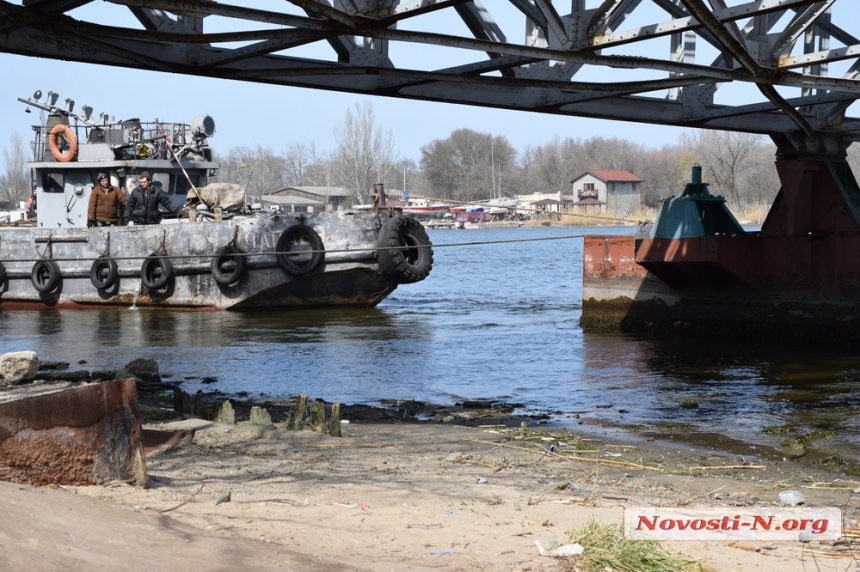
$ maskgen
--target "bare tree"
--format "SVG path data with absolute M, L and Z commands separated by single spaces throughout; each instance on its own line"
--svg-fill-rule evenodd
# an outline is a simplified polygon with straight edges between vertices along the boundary
M 355 104 L 355 111 L 347 110 L 344 126 L 335 130 L 337 149 L 333 158 L 332 169 L 335 180 L 352 191 L 357 202 L 362 203 L 368 202 L 373 184 L 383 182 L 393 168 L 396 160 L 390 131 L 384 132 L 376 127 L 372 104 L 366 101 Z
M 780 187 L 780 181 L 776 170 L 773 165 L 776 151 L 775 145 L 769 145 L 764 139 L 761 145 L 754 153 L 754 160 L 755 166 L 745 172 L 740 184 L 740 201 L 738 207 L 741 214 L 750 209 L 761 211 L 766 211 L 772 204 Z
M 640 169 L 646 149 L 642 146 L 624 139 L 614 138 L 593 137 L 581 143 L 579 153 L 584 161 L 582 172 L 590 170 L 623 170 L 635 173 Z
M 245 185 L 249 196 L 258 197 L 281 189 L 293 183 L 290 177 L 287 162 L 284 156 L 275 154 L 270 148 L 258 145 L 254 148 L 238 147 L 231 149 L 224 157 L 220 158 L 221 168 L 218 175 L 218 180 L 222 182 L 230 182 Z
M 19 202 L 27 199 L 31 192 L 31 182 L 29 173 L 24 167 L 26 151 L 21 136 L 13 132 L 10 136 L 10 142 L 8 147 L 4 147 L 3 152 L 5 171 L 0 178 L 0 201 L 9 203 L 11 207 L 17 208 Z
M 643 204 L 651 208 L 658 208 L 663 200 L 673 195 L 679 195 L 689 178 L 690 170 L 689 166 L 678 168 L 684 164 L 684 154 L 679 146 L 666 146 L 656 150 L 646 151 L 646 159 L 637 169 L 634 174 L 644 179 L 642 200 Z M 685 180 L 679 180 L 679 171 L 686 170 Z
M 289 179 L 293 185 L 302 185 L 307 184 L 306 178 L 308 170 L 313 163 L 315 152 L 313 144 L 309 146 L 303 143 L 293 142 L 288 148 L 284 155 L 285 162 Z
M 528 150 L 530 157 L 523 156 L 523 165 L 531 164 L 531 172 L 533 176 L 529 177 L 529 190 L 544 193 L 569 192 L 569 184 L 572 179 L 590 169 L 603 168 L 598 165 L 593 165 L 582 151 L 582 143 L 572 138 L 561 139 L 556 136 L 551 142 Z
M 742 177 L 750 170 L 760 165 L 759 160 L 760 155 L 756 153 L 763 144 L 763 137 L 757 134 L 702 130 L 691 136 L 682 133 L 680 140 L 682 145 L 687 144 L 697 152 L 704 171 L 713 192 L 726 195 L 737 205 L 740 201 L 739 191 Z
M 412 158 L 401 158 L 395 164 L 389 174 L 389 178 L 384 181 L 386 187 L 395 188 L 400 188 L 404 190 L 414 191 L 422 187 L 416 184 L 418 176 L 418 165 Z
M 340 181 L 336 178 L 334 154 L 332 151 L 320 152 L 312 145 L 310 149 L 311 153 L 310 161 L 303 175 L 303 184 L 310 186 L 322 186 L 327 187 L 336 186 L 340 186 Z
M 421 147 L 422 157 L 420 163 L 423 172 L 428 183 L 428 191 L 436 197 L 446 199 L 467 200 L 469 188 L 467 181 L 470 173 L 474 168 L 474 157 L 470 152 L 472 144 L 466 144 L 464 149 L 460 148 L 463 141 L 476 132 L 464 129 L 453 132 L 449 138 L 442 140 L 435 140 Z
M 505 181 L 517 181 L 516 172 L 516 152 L 506 138 L 478 132 L 468 129 L 457 129 L 447 139 L 434 141 L 422 147 L 421 167 L 431 191 L 436 197 L 467 202 L 489 199 L 496 195 L 515 194 L 518 189 Z

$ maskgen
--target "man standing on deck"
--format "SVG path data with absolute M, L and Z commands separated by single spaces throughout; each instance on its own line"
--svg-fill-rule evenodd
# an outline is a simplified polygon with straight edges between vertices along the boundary
M 162 215 L 158 205 L 164 206 L 171 213 L 177 211 L 166 192 L 159 188 L 152 188 L 151 179 L 149 171 L 144 171 L 140 174 L 138 186 L 132 190 L 124 211 L 124 218 L 129 219 L 136 225 L 157 224 L 161 223 Z
M 37 205 L 37 188 L 34 184 L 32 188 L 32 193 L 26 204 L 27 211 L 27 215 L 28 219 L 32 219 L 36 217 Z
M 98 186 L 93 189 L 90 195 L 88 210 L 88 227 L 99 226 L 113 226 L 117 224 L 118 218 L 118 205 L 127 206 L 128 200 L 125 193 L 115 186 L 111 185 L 108 176 L 104 173 L 98 173 Z

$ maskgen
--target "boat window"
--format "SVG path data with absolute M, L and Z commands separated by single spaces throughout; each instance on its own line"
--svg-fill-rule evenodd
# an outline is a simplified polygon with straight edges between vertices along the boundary
M 55 193 L 64 193 L 64 182 L 62 173 L 46 173 L 43 182 L 42 187 L 44 192 Z
M 171 194 L 186 196 L 191 187 L 188 179 L 185 175 L 180 173 L 173 177 L 173 185 Z M 201 178 L 199 174 L 188 173 L 190 179 L 194 186 L 195 187 L 199 187 Z
M 151 181 L 153 188 L 159 188 L 163 190 L 169 189 L 170 176 L 165 173 L 156 173 L 158 172 L 152 174 L 152 181 Z

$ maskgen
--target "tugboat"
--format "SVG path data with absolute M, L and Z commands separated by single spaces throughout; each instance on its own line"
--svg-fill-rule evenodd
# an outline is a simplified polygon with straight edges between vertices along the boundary
M 0 307 L 154 307 L 200 309 L 248 309 L 332 307 L 375 307 L 400 285 L 424 280 L 432 270 L 433 252 L 429 237 L 420 223 L 387 205 L 383 186 L 377 185 L 373 207 L 364 211 L 284 213 L 251 208 L 240 185 L 213 182 L 219 167 L 207 142 L 215 133 L 215 121 L 209 116 L 196 117 L 188 124 L 130 119 L 118 122 L 102 113 L 96 121 L 87 105 L 77 114 L 70 99 L 63 108 L 57 105 L 58 94 L 38 92 L 20 102 L 48 113 L 45 124 L 34 126 L 34 160 L 26 165 L 31 171 L 38 204 L 35 217 L 0 225 Z M 144 171 L 151 173 L 151 185 L 161 187 L 178 207 L 174 213 L 164 212 L 160 224 L 129 225 L 122 218 L 113 226 L 88 226 L 88 201 L 102 173 L 128 196 Z

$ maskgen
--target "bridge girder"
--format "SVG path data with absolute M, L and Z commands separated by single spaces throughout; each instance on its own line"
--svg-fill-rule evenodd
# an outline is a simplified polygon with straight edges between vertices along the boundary
M 757 0 L 753 1 L 699 0 L 606 0 L 589 9 L 585 0 L 569 0 L 570 13 L 561 14 L 552 0 L 499 0 L 486 4 L 476 0 L 289 0 L 273 11 L 271 2 L 248 1 L 243 6 L 208 0 L 107 0 L 122 12 L 98 10 L 85 0 L 24 0 L 23 5 L 0 0 L 0 52 L 65 60 L 272 84 L 567 115 L 771 135 L 783 153 L 840 153 L 860 136 L 860 121 L 845 114 L 860 94 L 860 40 L 847 26 L 860 26 L 851 15 L 849 0 Z M 513 21 L 524 37 L 513 41 L 503 25 Z

